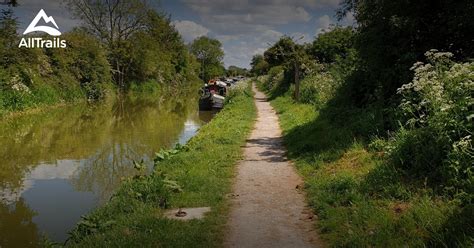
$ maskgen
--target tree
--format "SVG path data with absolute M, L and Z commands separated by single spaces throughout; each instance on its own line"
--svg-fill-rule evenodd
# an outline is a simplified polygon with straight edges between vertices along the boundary
M 264 56 L 260 54 L 259 54 L 252 56 L 251 65 L 251 73 L 255 75 L 263 75 L 267 73 L 269 69 L 269 65 L 265 60 Z
M 474 23 L 471 18 L 474 11 L 474 3 L 469 0 L 434 0 L 406 1 L 374 0 L 345 0 L 337 15 L 341 18 L 349 12 L 353 13 L 358 24 L 355 45 L 361 60 L 353 91 L 358 91 L 354 96 L 360 104 L 366 104 L 375 99 L 389 103 L 386 99 L 395 99 L 397 88 L 411 80 L 413 73 L 408 70 L 414 62 L 425 60 L 423 53 L 431 49 L 437 49 L 441 51 L 448 51 L 453 52 L 455 59 L 461 61 L 474 57 Z
M 4 68 L 14 63 L 16 58 L 15 54 L 17 49 L 18 43 L 17 45 L 18 40 L 17 33 L 16 34 L 17 26 L 17 20 L 13 15 L 13 11 L 10 9 L 2 9 L 0 12 L 0 65 Z
M 218 40 L 203 36 L 196 39 L 191 43 L 190 48 L 191 53 L 195 55 L 197 59 L 201 64 L 200 78 L 206 82 L 212 78 L 221 75 L 225 73 L 225 70 L 223 66 L 223 62 L 224 52 L 222 48 L 222 44 Z
M 63 34 L 64 38 L 68 41 L 68 46 L 64 49 L 52 49 L 48 52 L 50 57 L 51 67 L 54 73 L 58 75 L 72 75 L 75 80 L 70 80 L 73 78 L 63 78 L 62 86 L 66 88 L 75 86 L 70 84 L 79 84 L 86 94 L 87 100 L 97 100 L 105 97 L 108 89 L 111 85 L 111 79 L 110 66 L 107 60 L 106 51 L 103 46 L 97 38 L 89 34 L 83 30 L 77 28 L 70 32 Z
M 296 101 L 299 101 L 300 95 L 300 80 L 303 75 L 302 71 L 310 68 L 313 63 L 309 57 L 306 51 L 307 50 L 305 46 L 296 43 L 290 36 L 284 36 L 272 46 L 264 52 L 264 57 L 271 67 L 278 66 L 282 65 L 285 66 L 287 71 L 292 71 L 295 85 L 294 97 Z
M 180 35 L 171 24 L 170 19 L 153 11 L 149 11 L 145 29 L 136 33 L 129 38 L 132 45 L 129 52 L 131 55 L 131 70 L 129 75 L 127 75 L 127 79 L 133 81 L 142 81 L 155 80 L 161 83 L 168 81 L 174 81 L 174 76 L 184 70 L 186 66 L 186 47 L 182 41 Z
M 285 64 L 294 57 L 298 44 L 295 43 L 291 37 L 287 36 L 283 36 L 273 45 L 264 52 L 264 58 L 267 63 L 272 67 L 281 65 Z
M 314 57 L 319 61 L 323 63 L 333 63 L 339 58 L 343 59 L 347 57 L 352 53 L 354 40 L 354 31 L 352 27 L 335 27 L 329 31 L 318 35 L 318 37 L 314 40 L 310 49 Z
M 246 76 L 248 73 L 247 69 L 238 67 L 231 65 L 233 66 L 229 66 L 226 73 L 228 77 L 229 76 L 231 77 L 240 76 Z
M 109 50 L 109 61 L 113 69 L 112 71 L 116 83 L 121 87 L 125 87 L 125 78 L 128 71 L 131 57 L 128 52 L 131 45 L 129 39 L 133 34 L 145 29 L 150 8 L 146 0 L 131 0 L 127 1 L 119 0 L 68 0 L 67 5 L 74 15 L 82 20 L 87 30 L 93 34 L 106 44 Z

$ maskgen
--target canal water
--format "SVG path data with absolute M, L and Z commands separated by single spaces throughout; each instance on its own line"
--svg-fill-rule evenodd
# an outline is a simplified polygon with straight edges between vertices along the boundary
M 178 143 L 185 143 L 198 131 L 199 127 L 210 120 L 214 114 L 207 112 L 198 112 L 196 101 L 176 100 L 143 100 L 126 98 L 94 106 L 86 104 L 54 108 L 40 113 L 9 117 L 0 121 L 0 247 L 35 247 L 44 235 L 55 242 L 63 242 L 68 236 L 67 232 L 71 230 L 83 215 L 107 201 L 120 184 L 121 179 L 134 175 L 133 160 L 143 160 L 151 164 L 153 154 L 161 148 L 169 148 Z

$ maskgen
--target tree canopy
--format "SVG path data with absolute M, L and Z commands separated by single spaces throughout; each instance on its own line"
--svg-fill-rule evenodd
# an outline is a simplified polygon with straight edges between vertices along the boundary
M 395 95 L 397 88 L 410 80 L 413 74 L 409 69 L 414 62 L 424 60 L 424 53 L 431 49 L 437 49 L 441 51 L 449 51 L 453 53 L 456 60 L 465 60 L 473 57 L 474 47 L 474 23 L 471 18 L 474 11 L 474 3 L 469 0 L 428 0 L 416 1 L 364 0 L 344 0 L 338 16 L 342 17 L 349 11 L 353 13 L 358 24 L 357 33 L 355 37 L 355 46 L 361 59 L 361 64 L 358 69 L 357 85 L 362 85 L 363 90 L 359 94 L 360 100 L 365 101 L 372 99 L 388 99 Z M 376 92 L 377 88 L 381 92 Z
M 189 53 L 181 37 L 172 24 L 169 18 L 150 7 L 147 0 L 134 0 L 126 1 L 114 0 L 110 1 L 68 0 L 67 5 L 74 15 L 81 19 L 85 29 L 99 39 L 108 50 L 108 59 L 111 66 L 115 83 L 121 88 L 127 88 L 132 82 L 153 80 L 159 83 L 169 83 L 174 84 L 185 81 L 193 81 L 196 76 L 197 65 L 195 60 Z
M 225 74 L 225 69 L 223 65 L 224 52 L 220 41 L 207 37 L 203 36 L 196 39 L 191 43 L 189 48 L 191 53 L 195 55 L 197 59 L 201 64 L 200 78 L 206 82 L 212 78 L 218 76 Z
M 237 66 L 232 65 L 231 67 L 230 65 L 226 71 L 226 75 L 231 77 L 238 76 L 247 76 L 248 72 L 249 71 L 245 68 L 241 68 Z
M 269 69 L 269 65 L 267 61 L 265 60 L 264 56 L 260 54 L 257 54 L 253 56 L 250 64 L 251 66 L 251 73 L 255 75 L 263 75 L 267 73 Z
M 313 56 L 319 61 L 325 63 L 331 63 L 335 62 L 337 58 L 343 58 L 347 57 L 351 53 L 353 49 L 354 37 L 354 31 L 352 27 L 336 27 L 329 31 L 319 34 L 315 40 L 314 40 L 310 49 Z

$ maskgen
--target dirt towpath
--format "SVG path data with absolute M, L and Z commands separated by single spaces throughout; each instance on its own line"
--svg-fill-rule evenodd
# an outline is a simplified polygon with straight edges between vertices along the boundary
M 237 176 L 233 188 L 231 213 L 227 224 L 228 230 L 225 239 L 225 247 L 257 247 L 261 248 L 268 247 L 289 247 L 293 248 L 306 247 L 321 247 L 320 243 L 317 238 L 312 213 L 307 207 L 303 193 L 296 187 L 301 188 L 302 181 L 291 164 L 286 159 L 277 115 L 263 93 L 259 92 L 254 85 L 255 98 L 258 116 L 254 129 L 244 148 L 244 159 L 238 163 Z

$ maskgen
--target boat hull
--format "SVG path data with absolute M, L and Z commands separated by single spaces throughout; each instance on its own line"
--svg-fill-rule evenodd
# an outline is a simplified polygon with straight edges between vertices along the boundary
M 203 111 L 207 111 L 212 110 L 213 106 L 213 104 L 210 96 L 205 98 L 200 98 L 199 101 L 199 110 Z

